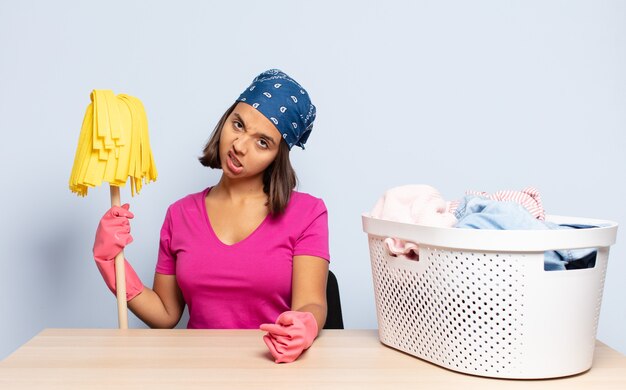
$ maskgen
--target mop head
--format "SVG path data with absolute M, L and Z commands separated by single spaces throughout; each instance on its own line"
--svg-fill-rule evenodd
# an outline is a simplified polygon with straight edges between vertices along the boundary
M 144 184 L 156 180 L 157 172 L 149 142 L 147 118 L 143 105 L 139 99 L 125 94 L 114 95 L 111 90 L 92 90 L 91 101 L 86 110 L 80 134 L 73 167 L 69 182 L 69 189 L 80 196 L 86 196 L 89 187 L 96 187 L 107 181 L 110 185 L 122 187 L 130 176 L 132 196 L 139 192 Z

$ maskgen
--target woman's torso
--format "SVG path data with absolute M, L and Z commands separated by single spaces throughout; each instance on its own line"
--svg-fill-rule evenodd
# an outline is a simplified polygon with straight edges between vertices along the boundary
M 169 208 L 162 234 L 157 272 L 176 274 L 178 284 L 189 307 L 190 318 L 188 328 L 257 328 L 262 322 L 273 322 L 278 314 L 290 309 L 292 261 L 295 255 L 306 254 L 328 258 L 328 247 L 326 210 L 322 201 L 309 195 L 294 191 L 284 214 L 278 217 L 244 213 L 229 220 L 227 210 L 220 210 L 216 214 L 207 208 L 206 196 L 211 188 L 192 194 L 176 202 Z M 251 217 L 249 221 L 240 221 L 246 216 Z M 212 218 L 216 218 L 217 226 L 212 225 Z M 324 221 L 318 221 L 320 215 L 324 215 Z M 326 224 L 326 231 L 319 226 Z

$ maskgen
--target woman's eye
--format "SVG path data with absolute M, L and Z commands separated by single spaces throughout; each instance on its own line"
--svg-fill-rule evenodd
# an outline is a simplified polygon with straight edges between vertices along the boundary
M 262 139 L 259 139 L 258 143 L 260 147 L 264 148 L 262 149 L 267 149 L 269 146 L 266 140 Z
M 241 130 L 243 129 L 243 125 L 238 121 L 233 121 L 233 125 L 236 129 Z

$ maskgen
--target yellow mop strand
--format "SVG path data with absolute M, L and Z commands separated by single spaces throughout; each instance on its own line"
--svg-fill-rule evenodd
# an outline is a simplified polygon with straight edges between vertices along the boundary
M 133 196 L 141 190 L 143 184 L 156 180 L 157 173 L 149 142 L 147 118 L 143 105 L 139 99 L 125 94 L 114 95 L 111 90 L 94 90 L 91 94 L 91 102 L 87 108 L 81 129 L 73 167 L 69 182 L 70 190 L 81 196 L 87 196 L 88 188 L 101 185 L 103 181 L 119 187 L 124 186 L 129 176 L 131 183 L 131 192 Z

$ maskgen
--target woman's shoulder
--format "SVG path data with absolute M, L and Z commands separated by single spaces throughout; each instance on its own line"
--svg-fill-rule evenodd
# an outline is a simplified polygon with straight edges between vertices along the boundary
M 296 191 L 293 191 L 284 213 L 276 217 L 275 222 L 287 230 L 298 236 L 306 231 L 312 226 L 319 227 L 327 224 L 328 212 L 323 200 L 310 194 Z
M 292 193 L 288 205 L 286 209 L 286 213 L 295 214 L 309 213 L 311 212 L 315 213 L 326 212 L 326 207 L 322 199 L 312 195 L 308 193 L 296 191 L 292 191 Z
M 201 205 L 205 197 L 207 192 L 209 191 L 211 187 L 207 187 L 201 191 L 189 194 L 177 200 L 168 206 L 168 210 L 178 210 L 182 208 L 195 207 Z
M 312 204 L 323 203 L 323 200 L 320 198 L 315 196 L 308 193 L 293 190 L 291 195 L 290 202 L 293 202 L 305 204 Z

